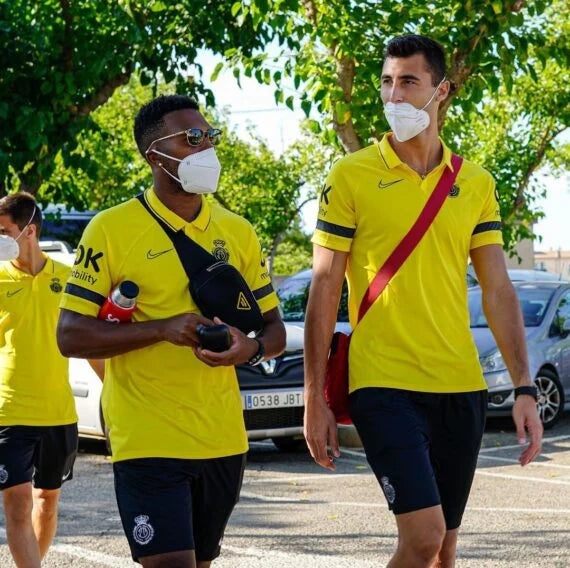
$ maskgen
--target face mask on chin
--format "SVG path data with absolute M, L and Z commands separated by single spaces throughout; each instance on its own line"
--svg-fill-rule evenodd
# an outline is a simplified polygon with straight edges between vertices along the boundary
M 384 112 L 387 120 L 396 138 L 400 142 L 404 142 L 413 138 L 429 127 L 430 121 L 429 114 L 424 110 L 432 101 L 440 85 L 445 81 L 445 76 L 435 89 L 433 94 L 424 106 L 420 110 L 409 103 L 399 103 L 387 102 L 384 106 Z
M 18 258 L 20 254 L 20 248 L 18 240 L 32 221 L 36 211 L 35 206 L 32 215 L 27 223 L 16 238 L 6 235 L 0 235 L 0 261 L 9 261 Z
M 150 151 L 179 162 L 178 171 L 178 178 L 170 173 L 164 166 L 160 165 L 164 172 L 179 183 L 184 191 L 188 193 L 197 194 L 213 193 L 216 192 L 221 170 L 221 166 L 214 148 L 210 147 L 202 151 L 190 154 L 181 160 L 154 149 Z

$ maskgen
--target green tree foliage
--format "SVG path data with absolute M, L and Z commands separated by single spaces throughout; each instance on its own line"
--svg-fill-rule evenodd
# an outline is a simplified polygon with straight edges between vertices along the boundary
M 378 138 L 388 127 L 383 115 L 379 94 L 382 53 L 387 40 L 403 33 L 425 34 L 444 44 L 448 52 L 448 78 L 451 83 L 450 97 L 440 106 L 439 127 L 449 113 L 454 132 L 464 132 L 452 137 L 456 150 L 488 167 L 498 180 L 506 228 L 506 240 L 510 247 L 527 229 L 515 224 L 534 220 L 532 173 L 548 158 L 561 163 L 566 150 L 556 147 L 556 137 L 568 123 L 568 62 L 570 58 L 567 3 L 562 0 L 470 0 L 459 2 L 444 0 L 417 0 L 413 2 L 385 0 L 248 0 L 234 3 L 233 10 L 245 22 L 251 17 L 257 31 L 270 30 L 275 35 L 274 48 L 249 55 L 236 46 L 225 53 L 238 78 L 241 72 L 263 83 L 275 84 L 275 99 L 293 108 L 294 98 L 286 95 L 285 86 L 292 81 L 298 90 L 301 108 L 309 115 L 312 110 L 319 115 L 324 139 L 351 153 Z M 473 139 L 509 127 L 514 129 L 499 141 L 477 146 Z M 510 142 L 509 136 L 518 143 L 508 160 L 502 145 L 502 160 L 496 153 L 496 145 Z M 552 69 L 557 69 L 562 75 L 557 83 L 549 83 Z M 532 96 L 547 84 L 549 96 Z M 524 92 L 525 102 L 519 102 L 516 95 Z M 502 117 L 500 112 L 509 112 L 509 117 Z M 449 126 L 444 133 L 451 135 Z
M 245 55 L 270 40 L 265 31 L 253 30 L 251 17 L 242 18 L 238 25 L 231 11 L 231 4 L 217 0 L 200 0 L 198 9 L 195 0 L 172 2 L 157 0 L 3 0 L 0 4 L 0 116 L 4 134 L 0 140 L 0 194 L 12 189 L 24 189 L 35 193 L 43 180 L 48 179 L 56 166 L 55 158 L 60 154 L 66 166 L 77 166 L 83 157 L 73 153 L 78 132 L 93 126 L 90 114 L 107 101 L 117 87 L 127 84 L 134 70 L 140 70 L 142 85 L 154 82 L 160 77 L 179 92 L 203 95 L 209 104 L 213 104 L 213 96 L 200 82 L 201 69 L 193 64 L 198 50 L 206 47 L 219 54 L 239 44 Z M 64 193 L 53 196 L 61 202 L 75 199 L 69 194 Z M 62 190 L 70 187 L 62 184 Z

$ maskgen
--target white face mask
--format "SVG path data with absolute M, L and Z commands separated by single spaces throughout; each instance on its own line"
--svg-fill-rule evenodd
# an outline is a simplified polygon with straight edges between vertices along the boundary
M 398 141 L 403 142 L 409 140 L 428 128 L 430 121 L 429 114 L 424 110 L 432 101 L 440 85 L 445 81 L 445 76 L 437 86 L 427 103 L 420 109 L 418 109 L 409 103 L 399 103 L 387 102 L 384 106 L 384 112 L 387 120 Z
M 161 165 L 160 167 L 171 177 L 180 183 L 183 190 L 189 193 L 197 194 L 212 193 L 216 192 L 221 170 L 221 166 L 214 148 L 209 148 L 189 155 L 182 160 L 168 155 L 154 149 L 150 150 L 160 155 L 180 162 L 178 168 L 178 178 L 173 175 Z
M 20 253 L 20 249 L 19 245 L 18 240 L 21 236 L 25 230 L 30 224 L 35 214 L 35 206 L 33 212 L 28 222 L 16 238 L 6 235 L 0 235 L 0 261 L 8 261 L 13 260 L 19 257 Z

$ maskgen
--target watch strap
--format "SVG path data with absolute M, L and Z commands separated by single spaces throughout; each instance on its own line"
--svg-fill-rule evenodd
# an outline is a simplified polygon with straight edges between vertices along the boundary
M 258 345 L 258 349 L 256 353 L 248 360 L 248 364 L 251 366 L 255 366 L 259 364 L 263 359 L 265 352 L 264 346 L 262 342 L 256 338 L 254 338 Z
M 533 385 L 529 385 L 527 386 L 519 386 L 514 389 L 515 399 L 521 395 L 528 395 L 533 397 L 538 402 L 538 394 L 537 387 Z

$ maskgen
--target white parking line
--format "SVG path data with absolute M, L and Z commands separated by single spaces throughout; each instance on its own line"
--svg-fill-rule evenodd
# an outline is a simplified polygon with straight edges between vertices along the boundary
M 549 462 L 538 462 L 534 461 L 527 465 L 532 466 L 538 466 L 554 468 L 566 469 L 570 469 L 570 465 L 558 464 L 553 463 Z M 516 464 L 520 465 L 518 460 L 514 459 L 497 457 L 498 456 L 479 455 L 479 459 L 484 459 L 509 463 Z
M 344 474 L 332 472 L 327 474 L 317 474 L 300 476 L 284 477 L 279 477 L 252 479 L 244 478 L 244 485 L 259 483 L 293 483 L 301 481 L 306 481 L 322 479 L 336 480 L 340 478 L 353 477 L 362 477 L 370 472 L 362 472 L 364 473 Z
M 570 480 L 566 481 L 553 479 L 549 479 L 536 477 L 511 475 L 492 472 L 484 471 L 477 469 L 476 474 L 485 476 L 501 478 L 521 481 L 525 481 L 540 482 L 549 484 L 566 485 L 570 486 Z
M 119 557 L 95 551 L 78 546 L 60 543 L 57 540 L 51 545 L 50 550 L 58 553 L 65 554 L 88 561 L 97 563 L 112 568 L 132 568 L 138 565 L 130 559 L 123 557 Z M 6 532 L 4 528 L 0 527 L 0 537 L 6 539 Z
M 483 448 L 480 451 L 480 453 L 484 453 L 493 452 L 504 450 L 520 448 L 521 450 L 526 445 L 514 444 L 512 445 Z M 561 436 L 547 438 L 543 438 L 542 442 L 544 446 L 544 444 L 551 443 L 563 440 L 569 439 L 570 435 L 565 435 Z

